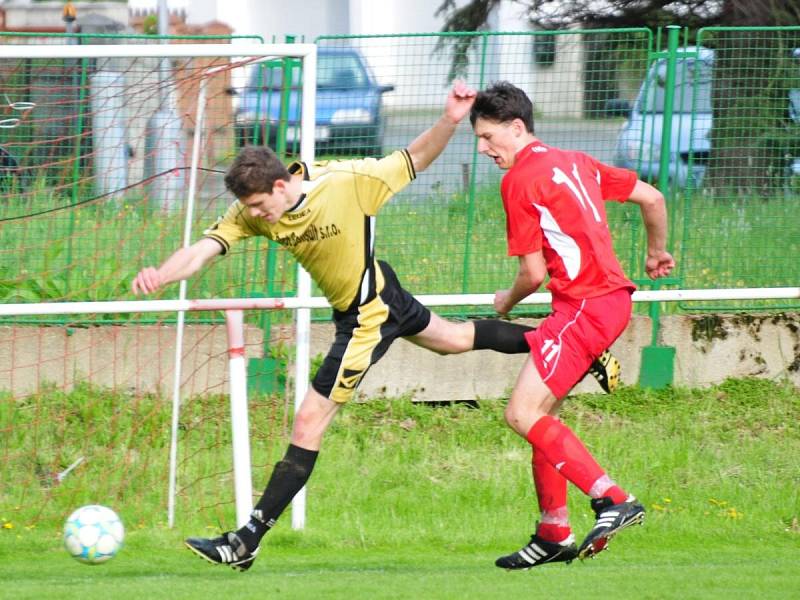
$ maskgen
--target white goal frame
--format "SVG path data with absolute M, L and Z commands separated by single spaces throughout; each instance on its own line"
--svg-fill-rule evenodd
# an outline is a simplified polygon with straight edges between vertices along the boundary
M 301 59 L 304 77 L 301 100 L 300 131 L 300 159 L 305 162 L 313 162 L 315 154 L 315 136 L 317 50 L 314 44 L 284 44 L 169 44 L 147 45 L 76 45 L 68 44 L 46 45 L 0 45 L 0 59 L 73 59 L 96 58 L 230 58 L 253 57 L 252 64 L 275 58 L 291 57 Z M 177 470 L 177 442 L 180 402 L 181 358 L 183 347 L 184 309 L 176 307 L 167 310 L 177 310 L 176 340 L 172 406 L 168 511 L 168 526 L 172 527 L 174 522 Z M 192 225 L 206 98 L 207 81 L 225 67 L 208 69 L 204 74 L 199 89 L 184 230 L 183 247 L 191 245 Z M 307 390 L 309 372 L 310 308 L 301 308 L 296 311 L 297 340 L 295 362 L 295 411 L 299 406 Z M 302 530 L 305 520 L 305 487 L 297 495 L 292 505 L 292 527 Z M 311 279 L 305 270 L 298 265 L 297 299 L 308 299 L 311 295 Z M 186 281 L 179 284 L 179 302 L 186 299 Z M 241 524 L 241 502 L 237 499 L 237 522 Z M 15 313 L 1 312 L 7 316 Z M 248 498 L 247 503 L 252 504 L 252 498 Z

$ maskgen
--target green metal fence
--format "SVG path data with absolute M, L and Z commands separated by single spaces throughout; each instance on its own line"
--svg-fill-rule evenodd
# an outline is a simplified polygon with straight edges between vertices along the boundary
M 453 75 L 478 88 L 504 78 L 527 90 L 534 102 L 536 134 L 549 144 L 589 152 L 601 160 L 638 171 L 641 177 L 657 183 L 668 197 L 671 221 L 670 245 L 679 263 L 673 278 L 660 284 L 694 288 L 796 285 L 800 278 L 797 204 L 800 197 L 800 69 L 798 28 L 704 29 L 696 33 L 676 28 L 670 33 L 638 29 L 509 33 L 499 32 L 319 37 L 318 115 L 322 120 L 322 97 L 333 89 L 339 96 L 328 109 L 339 116 L 317 130 L 321 158 L 383 153 L 405 146 L 438 118 Z M 125 297 L 132 268 L 140 266 L 128 256 L 144 246 L 155 263 L 179 243 L 181 206 L 155 213 L 147 209 L 141 186 L 99 201 L 87 175 L 93 162 L 87 82 L 97 65 L 85 64 L 69 72 L 75 85 L 67 85 L 61 69 L 5 64 L 0 79 L 5 120 L 23 116 L 18 127 L 0 129 L 0 235 L 4 248 L 0 277 L 0 301 L 85 300 Z M 502 172 L 478 152 L 468 124 L 464 123 L 440 158 L 381 212 L 377 240 L 379 256 L 391 262 L 413 293 L 487 293 L 508 285 L 517 265 L 506 255 L 504 219 L 498 191 Z M 303 79 L 295 63 L 279 62 L 248 70 L 247 81 L 233 81 L 234 97 L 220 89 L 215 97 L 213 149 L 202 157 L 201 209 L 196 215 L 195 236 L 219 215 L 230 200 L 222 187 L 222 174 L 241 143 L 267 141 L 292 156 L 298 138 L 290 100 Z M 261 241 L 253 242 L 191 284 L 190 295 L 225 296 L 292 294 L 294 287 L 294 262 L 286 253 Z M 636 209 L 614 203 L 608 208 L 617 251 L 628 274 L 643 285 L 644 234 Z M 261 113 L 245 123 L 242 102 L 252 84 L 281 108 L 277 117 Z M 160 43 L 158 36 L 87 35 L 48 36 L 48 41 Z M 798 308 L 796 301 L 685 304 L 681 309 Z M 346 97 L 365 95 L 365 80 L 380 87 L 375 109 L 354 109 Z M 42 36 L 3 35 L 3 43 L 42 43 Z M 132 226 L 148 241 L 132 246 Z M 21 108 L 38 101 L 35 121 Z M 190 138 L 191 118 L 182 116 L 184 137 Z M 70 129 L 64 136 L 52 129 L 56 124 Z M 9 162 L 24 158 L 31 169 Z M 186 88 L 187 106 L 191 106 L 192 88 Z M 479 312 L 475 309 L 453 309 L 453 313 Z M 104 209 L 114 212 L 112 228 Z M 357 61 L 341 58 L 352 50 Z M 47 76 L 59 84 L 48 89 Z M 168 42 L 202 39 L 188 36 Z M 129 207 L 128 217 L 115 209 Z
M 383 150 L 401 149 L 439 117 L 452 77 L 456 74 L 478 89 L 495 80 L 508 79 L 528 91 L 534 100 L 536 133 L 549 143 L 584 150 L 610 162 L 618 123 L 606 117 L 604 90 L 634 88 L 652 44 L 652 35 L 645 29 L 623 31 L 515 33 L 412 34 L 400 36 L 327 37 L 317 39 L 320 49 L 354 46 L 363 55 L 381 84 L 393 84 L 394 90 L 384 95 Z M 506 256 L 504 219 L 498 192 L 502 173 L 487 159 L 479 155 L 468 122 L 464 122 L 439 160 L 383 209 L 378 229 L 378 250 L 394 267 L 415 293 L 487 293 L 509 284 L 517 266 Z M 631 254 L 639 228 L 627 216 L 627 207 L 617 207 L 621 224 L 618 240 L 627 264 L 635 264 Z M 612 63 L 619 67 L 613 73 L 604 67 Z M 454 66 L 453 56 L 461 57 Z
M 705 29 L 694 35 L 683 28 L 660 32 L 643 29 L 511 33 L 415 34 L 392 36 L 342 36 L 317 38 L 319 48 L 358 48 L 380 83 L 395 86 L 383 99 L 383 151 L 403 147 L 437 118 L 451 78 L 457 74 L 477 88 L 503 78 L 525 89 L 534 101 L 536 134 L 546 143 L 589 152 L 603 161 L 636 170 L 642 178 L 657 184 L 668 197 L 671 222 L 670 245 L 679 263 L 673 278 L 658 283 L 689 288 L 783 286 L 800 281 L 798 219 L 794 209 L 798 201 L 800 93 L 795 84 L 799 65 L 795 28 Z M 383 210 L 379 226 L 378 251 L 395 265 L 412 290 L 418 293 L 490 292 L 509 283 L 516 264 L 505 256 L 504 219 L 498 196 L 501 173 L 477 152 L 468 124 L 462 126 L 441 158 Z M 627 272 L 640 284 L 651 285 L 643 276 L 644 235 L 636 209 L 612 205 L 608 213 L 618 253 Z M 688 303 L 686 310 L 716 309 L 797 308 L 797 302 Z M 751 91 L 731 108 L 732 96 L 744 88 Z
M 0 66 L 0 265 L 0 302 L 113 299 L 128 296 L 130 277 L 144 264 L 156 264 L 181 243 L 198 76 L 213 60 L 168 62 L 166 79 L 160 80 L 158 59 L 8 60 Z M 222 176 L 236 150 L 234 142 L 235 97 L 229 94 L 239 68 L 215 78 L 210 88 L 195 224 L 196 235 L 216 219 L 230 200 L 222 186 Z M 258 240 L 241 259 L 229 261 L 204 278 L 193 293 L 200 295 L 264 295 L 267 291 L 264 282 L 278 279 L 265 273 L 267 244 Z M 115 44 L 138 45 L 197 43 L 264 42 L 261 36 L 163 36 L 120 34 L 37 34 L 0 32 L 0 43 L 5 45 L 56 44 Z M 112 179 L 99 186 L 98 147 L 104 146 L 127 162 L 124 189 L 116 190 Z M 150 145 L 153 138 L 174 129 L 174 142 L 181 147 L 172 164 L 162 165 L 175 173 L 164 173 Z M 151 121 L 167 94 L 174 113 L 168 120 Z M 92 79 L 110 70 L 120 75 L 104 88 Z M 124 134 L 105 134 L 109 122 L 125 130 Z M 163 184 L 179 183 L 166 198 Z M 60 319 L 28 319 L 36 323 L 64 321 Z M 128 235 L 139 230 L 136 242 Z
M 710 121 L 706 155 L 691 149 L 689 158 L 706 163 L 704 177 L 692 190 L 681 197 L 682 228 L 680 234 L 683 283 L 687 287 L 706 287 L 777 286 L 796 285 L 800 279 L 800 261 L 796 259 L 800 246 L 800 185 L 800 27 L 787 28 L 710 28 L 699 31 L 696 44 L 713 52 L 713 65 L 709 82 L 695 82 L 698 102 L 703 100 L 704 88 L 710 88 L 710 111 L 701 116 L 699 107 L 695 106 L 693 128 L 704 118 Z M 798 308 L 798 302 L 773 303 L 773 307 Z M 705 304 L 706 309 L 726 309 L 727 303 Z

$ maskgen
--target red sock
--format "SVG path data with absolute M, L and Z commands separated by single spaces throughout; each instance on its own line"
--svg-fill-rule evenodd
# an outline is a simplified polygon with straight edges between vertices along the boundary
M 549 463 L 561 474 L 585 493 L 593 497 L 610 496 L 615 503 L 625 502 L 627 494 L 612 482 L 573 432 L 565 425 L 553 417 L 545 415 L 533 425 L 526 436 L 537 454 L 541 452 Z M 606 489 L 598 489 L 598 484 Z M 607 482 L 606 487 L 601 484 Z
M 568 517 L 567 506 L 567 480 L 546 459 L 542 453 L 534 450 L 532 460 L 533 477 L 541 515 L 541 519 L 537 528 L 536 534 L 544 540 L 552 542 L 560 542 L 566 539 L 571 533 Z

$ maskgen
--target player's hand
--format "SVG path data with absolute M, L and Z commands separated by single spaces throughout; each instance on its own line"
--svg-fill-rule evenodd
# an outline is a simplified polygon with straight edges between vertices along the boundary
M 163 285 L 164 281 L 156 268 L 152 267 L 146 267 L 140 271 L 132 281 L 131 288 L 134 294 L 148 294 L 156 291 Z
M 496 291 L 494 301 L 494 308 L 496 312 L 502 316 L 506 316 L 513 308 L 515 304 L 512 302 L 510 294 L 511 290 L 507 289 L 505 290 L 500 290 Z
M 665 277 L 670 274 L 675 265 L 675 261 L 671 254 L 665 251 L 657 251 L 653 252 L 649 252 L 646 259 L 645 270 L 649 278 L 654 279 Z
M 445 115 L 455 123 L 459 123 L 469 112 L 475 100 L 477 94 L 476 90 L 469 86 L 463 80 L 456 80 L 448 95 L 445 107 Z

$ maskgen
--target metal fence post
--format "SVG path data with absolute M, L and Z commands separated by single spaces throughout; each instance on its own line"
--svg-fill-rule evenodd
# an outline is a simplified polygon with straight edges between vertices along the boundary
M 642 348 L 642 360 L 640 372 L 640 383 L 643 387 L 662 388 L 673 383 L 675 351 L 675 347 L 660 346 L 658 342 L 660 327 L 660 302 L 651 302 L 649 306 L 649 314 L 652 324 L 652 332 L 651 345 Z M 679 26 L 672 25 L 668 27 L 667 67 L 665 83 L 664 113 L 660 153 L 658 188 L 667 196 L 670 189 L 669 168 L 672 149 L 672 125 L 674 104 L 676 61 L 680 30 Z M 658 282 L 653 282 L 653 289 L 658 289 Z

